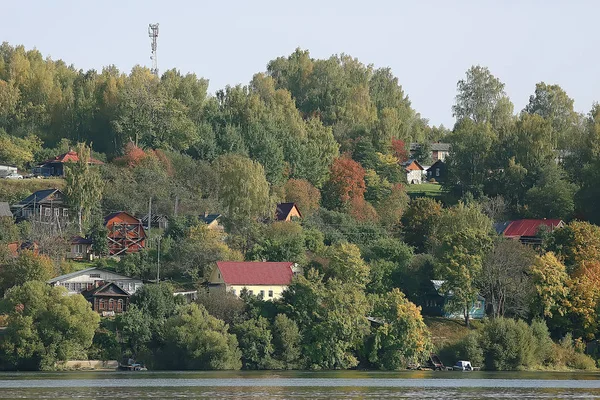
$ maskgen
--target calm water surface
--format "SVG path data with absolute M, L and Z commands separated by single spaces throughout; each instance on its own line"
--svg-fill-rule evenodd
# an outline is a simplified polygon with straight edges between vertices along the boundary
M 237 372 L 76 372 L 54 373 L 0 373 L 0 399 L 226 399 L 423 399 L 600 399 L 600 373 L 564 373 L 532 372 L 504 373 L 478 372 L 465 373 L 457 372 L 431 372 L 423 371 L 383 372 L 350 371 L 330 372 Z

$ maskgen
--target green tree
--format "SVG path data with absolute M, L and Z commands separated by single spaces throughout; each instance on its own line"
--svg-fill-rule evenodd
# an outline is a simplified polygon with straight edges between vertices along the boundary
M 52 287 L 41 281 L 29 281 L 20 286 L 13 287 L 5 295 L 0 306 L 8 316 L 8 326 L 0 344 L 0 358 L 7 368 L 21 370 L 53 369 L 56 362 L 84 356 L 87 349 L 91 346 L 94 333 L 99 326 L 100 316 L 91 309 L 90 304 L 80 295 L 68 296 L 65 289 L 61 287 Z
M 271 367 L 274 348 L 272 341 L 272 335 L 269 321 L 263 317 L 259 317 L 250 319 L 235 325 L 232 330 L 237 336 L 242 356 L 242 364 L 244 369 L 267 369 Z
M 479 66 L 472 66 L 466 73 L 466 79 L 459 80 L 457 84 L 458 93 L 456 97 L 456 103 L 452 106 L 453 114 L 459 122 L 464 119 L 468 118 L 477 123 L 481 123 L 492 122 L 494 118 L 499 119 L 495 114 L 502 113 L 504 118 L 509 118 L 512 113 L 512 107 L 504 91 L 504 84 L 497 78 L 490 73 L 489 68 Z
M 329 261 L 324 269 L 326 277 L 337 279 L 343 282 L 348 283 L 356 284 L 363 288 L 368 283 L 370 274 L 369 267 L 362 258 L 359 247 L 353 244 L 345 243 L 341 243 L 333 245 L 327 249 L 325 255 Z
M 31 251 L 26 250 L 20 252 L 17 257 L 8 259 L 5 264 L 0 266 L 0 295 L 12 287 L 22 285 L 29 281 L 46 281 L 54 277 L 56 272 L 52 261 L 47 257 L 43 255 L 38 255 Z
M 282 369 L 295 369 L 300 368 L 302 362 L 301 343 L 302 338 L 297 324 L 285 314 L 277 314 L 273 323 L 272 331 L 274 350 L 273 356 L 275 365 Z
M 526 213 L 535 218 L 554 218 L 567 219 L 574 213 L 575 207 L 575 203 L 574 196 L 578 186 L 568 181 L 564 173 L 561 168 L 553 163 L 549 163 L 534 186 L 526 192 L 525 201 Z
M 295 279 L 283 296 L 288 308 L 290 317 L 298 324 L 302 337 L 302 353 L 305 358 L 305 367 L 313 369 L 342 369 L 354 367 L 358 364 L 358 359 L 354 353 L 368 332 L 368 322 L 366 318 L 369 307 L 366 297 L 360 287 L 356 284 L 344 283 L 336 279 L 323 280 L 323 276 L 319 275 L 315 270 L 309 270 L 306 278 L 302 276 Z
M 554 148 L 564 148 L 574 127 L 578 122 L 578 117 L 573 108 L 573 101 L 559 85 L 549 85 L 543 82 L 536 83 L 535 93 L 529 97 L 529 102 L 523 111 L 532 114 L 536 114 L 551 122 L 554 133 L 551 142 Z
M 240 155 L 231 154 L 222 156 L 216 159 L 214 165 L 219 177 L 219 198 L 229 218 L 233 219 L 248 218 L 255 218 L 265 215 L 269 204 L 269 186 L 265 176 L 264 168 L 260 164 Z
M 79 232 L 81 233 L 83 229 L 83 223 L 89 220 L 92 210 L 97 207 L 102 197 L 103 183 L 97 171 L 89 165 L 90 159 L 90 148 L 81 142 L 77 147 L 78 162 L 66 164 L 65 176 L 66 184 L 66 195 L 71 205 L 77 210 L 78 218 Z
M 221 370 L 238 369 L 242 366 L 240 359 L 241 355 L 236 337 L 228 332 L 228 326 L 221 321 L 209 315 L 205 308 L 196 304 L 191 304 L 179 308 L 176 314 L 168 319 L 165 326 L 165 345 L 163 349 L 160 366 L 167 369 L 191 369 L 195 370 L 212 369 Z
M 427 242 L 433 231 L 435 225 L 442 212 L 442 205 L 437 201 L 431 198 L 423 197 L 411 200 L 406 211 L 403 215 L 401 220 L 403 227 L 404 237 L 407 243 L 413 246 L 419 251 L 423 251 Z
M 118 327 L 122 341 L 134 357 L 147 350 L 153 335 L 153 329 L 154 323 L 151 316 L 135 305 L 131 305 L 125 313 L 119 315 L 116 320 L 116 326 Z
M 305 237 L 302 226 L 295 222 L 291 222 L 279 221 L 263 227 L 261 236 L 250 252 L 246 257 L 256 260 L 281 261 L 290 261 L 302 264 L 306 261 Z
M 385 295 L 376 295 L 372 296 L 373 309 L 371 316 L 377 321 L 372 328 L 371 336 L 367 342 L 369 362 L 379 369 L 396 370 L 403 369 L 410 363 L 421 362 L 428 358 L 432 348 L 430 333 L 422 318 L 419 307 L 407 300 L 403 293 L 398 289 L 394 289 Z

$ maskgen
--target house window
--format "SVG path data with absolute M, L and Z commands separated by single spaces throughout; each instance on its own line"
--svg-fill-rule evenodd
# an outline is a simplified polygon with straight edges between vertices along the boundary
M 236 295 L 236 290 L 234 289 L 232 289 L 231 292 L 233 295 Z
M 440 169 L 438 168 L 436 168 L 436 177 L 439 177 L 440 173 Z
M 123 300 L 121 299 L 119 299 L 117 303 L 117 312 L 122 312 L 123 310 Z
M 249 295 L 253 295 L 253 290 L 249 290 L 248 293 Z
M 95 274 L 96 273 L 92 274 L 89 274 L 90 278 L 100 278 L 100 274 Z
M 260 292 L 260 297 L 263 298 L 264 298 L 265 292 L 266 291 L 262 290 Z
M 61 209 L 58 208 L 54 209 L 54 213 L 56 217 L 59 217 L 60 215 L 60 210 Z
M 68 217 L 68 209 L 64 208 L 66 209 L 63 209 L 63 217 Z
M 114 307 L 114 300 L 112 299 L 110 299 L 109 302 L 108 310 L 111 311 L 113 311 Z
M 269 290 L 268 293 L 268 295 L 271 299 L 273 296 L 273 290 Z
M 99 310 L 101 311 L 105 309 L 105 304 L 104 299 L 100 299 L 99 306 Z
M 52 215 L 51 212 L 52 210 L 49 208 L 45 208 L 44 211 L 44 215 L 48 217 Z
M 477 301 L 475 304 L 475 309 L 481 309 L 482 307 L 482 303 L 481 301 Z

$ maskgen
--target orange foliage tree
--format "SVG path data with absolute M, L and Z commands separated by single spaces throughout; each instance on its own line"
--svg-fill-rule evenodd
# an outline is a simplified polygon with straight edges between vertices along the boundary
M 404 162 L 408 160 L 409 156 L 409 152 L 406 148 L 406 145 L 404 141 L 400 139 L 392 139 L 392 147 L 394 154 L 394 155 L 398 160 L 400 162 Z
M 349 205 L 351 201 L 357 201 L 364 198 L 364 194 L 366 189 L 365 180 L 365 171 L 359 163 L 346 156 L 334 160 L 330 170 L 330 177 L 323 188 L 323 199 L 324 205 L 330 209 L 342 209 Z

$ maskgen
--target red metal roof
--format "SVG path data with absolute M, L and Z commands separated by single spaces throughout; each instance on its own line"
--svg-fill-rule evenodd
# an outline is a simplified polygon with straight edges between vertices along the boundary
M 512 221 L 504 231 L 503 234 L 507 237 L 536 236 L 538 233 L 541 226 L 548 226 L 551 230 L 563 224 L 563 221 L 559 219 L 524 219 L 520 220 Z
M 293 274 L 292 270 L 293 262 L 236 262 L 222 261 L 217 263 L 217 266 L 225 283 L 229 285 L 290 285 Z
M 55 158 L 46 161 L 46 163 L 53 162 L 58 162 L 62 163 L 71 162 L 76 162 L 79 160 L 78 156 L 76 152 L 72 150 L 68 152 L 55 157 Z M 90 158 L 89 163 L 92 164 L 102 164 L 104 163 L 91 157 Z

